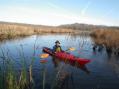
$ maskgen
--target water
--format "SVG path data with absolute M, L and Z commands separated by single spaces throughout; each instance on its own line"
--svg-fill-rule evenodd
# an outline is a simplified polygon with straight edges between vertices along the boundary
M 94 52 L 92 49 L 92 44 L 94 43 L 89 36 L 78 36 L 62 34 L 50 34 L 48 35 L 41 35 L 39 36 L 35 35 L 24 38 L 17 39 L 0 42 L 0 49 L 1 47 L 0 56 L 1 58 L 2 54 L 2 50 L 4 51 L 5 55 L 8 55 L 9 54 L 13 59 L 15 63 L 16 64 L 14 64 L 17 71 L 19 71 L 21 66 L 21 57 L 20 53 L 24 53 L 24 56 L 28 67 L 30 65 L 31 59 L 34 53 L 34 48 L 35 50 L 35 60 L 33 66 L 33 76 L 35 84 L 35 89 L 41 89 L 42 87 L 43 74 L 42 73 L 45 67 L 46 71 L 46 85 L 45 89 L 51 89 L 56 84 L 57 84 L 55 79 L 59 72 L 59 76 L 61 77 L 61 80 L 57 81 L 60 86 L 61 84 L 60 88 L 57 85 L 57 89 L 115 89 L 119 89 L 119 64 L 118 57 L 113 57 L 109 58 L 104 48 L 102 50 L 98 52 L 99 51 Z M 69 52 L 76 56 L 90 59 L 91 61 L 90 63 L 85 66 L 87 67 L 83 69 L 60 61 L 57 59 L 53 59 L 51 56 L 45 59 L 49 62 L 45 64 L 40 63 L 40 59 L 39 55 L 43 53 L 42 51 L 42 47 L 47 47 L 52 48 L 56 40 L 59 40 L 61 43 L 62 49 L 66 50 L 67 49 L 70 47 L 75 47 L 76 49 L 76 51 Z M 65 78 L 66 78 L 65 81 L 61 81 Z

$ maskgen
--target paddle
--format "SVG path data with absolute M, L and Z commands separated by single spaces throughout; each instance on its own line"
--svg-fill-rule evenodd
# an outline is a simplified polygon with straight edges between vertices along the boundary
M 44 63 L 43 64 L 47 62 L 48 61 L 44 58 L 48 58 L 49 56 L 49 54 L 45 53 L 43 54 L 41 54 L 40 57 L 42 60 L 40 60 L 40 63 Z M 43 89 L 45 89 L 46 76 L 46 68 L 44 64 L 43 73 Z
M 49 56 L 49 54 L 45 53 L 44 53 L 40 55 L 40 58 L 45 59 L 43 58 L 48 58 Z M 71 47 L 66 50 L 64 51 L 73 51 L 77 50 L 73 47 Z
M 41 53 L 40 58 L 44 59 L 42 58 L 48 58 L 49 56 L 49 54 L 45 53 L 43 54 L 42 55 Z
M 45 53 L 43 54 L 41 54 L 40 57 L 42 60 L 40 60 L 40 63 L 46 63 L 48 61 L 44 59 L 49 57 L 49 54 Z
M 77 50 L 73 47 L 71 47 L 66 50 L 67 51 L 73 51 Z
M 46 63 L 48 61 L 44 58 L 48 58 L 49 56 L 49 54 L 45 53 L 44 53 L 40 55 L 40 58 L 43 60 L 40 60 L 40 63 Z M 68 48 L 66 51 L 65 49 L 66 53 L 68 51 L 73 51 L 77 50 L 73 47 Z
M 44 59 L 49 57 L 49 54 L 45 53 L 44 53 L 40 55 L 40 58 L 43 60 L 40 60 L 40 63 L 46 63 L 47 61 L 48 60 Z M 74 51 L 76 49 L 73 47 L 71 47 L 67 49 L 66 52 L 69 51 Z

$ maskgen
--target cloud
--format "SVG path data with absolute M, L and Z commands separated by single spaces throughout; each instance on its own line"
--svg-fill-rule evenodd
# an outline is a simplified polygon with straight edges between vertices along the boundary
M 23 8 L 19 7 L 6 7 L 4 8 L 0 8 L 1 13 L 0 14 L 0 21 L 16 22 L 21 23 L 39 24 L 46 25 L 54 25 L 54 26 L 62 24 L 68 24 L 77 22 L 80 23 L 94 24 L 99 25 L 117 25 L 119 24 L 115 22 L 117 21 L 112 21 L 112 22 L 110 21 L 102 20 L 94 17 L 82 16 L 73 15 L 64 13 L 59 13 L 61 12 L 58 13 L 54 11 L 50 12 L 48 11 L 44 11 L 37 8 L 31 8 L 21 7 Z

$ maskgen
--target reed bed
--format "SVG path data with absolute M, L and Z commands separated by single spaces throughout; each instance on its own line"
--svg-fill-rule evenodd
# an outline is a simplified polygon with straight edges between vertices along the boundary
M 107 47 L 109 47 L 114 48 L 112 47 L 117 48 L 119 48 L 119 30 L 115 30 L 111 29 L 113 30 L 95 30 L 92 34 L 92 36 L 96 44 L 103 44 Z
M 17 24 L 0 24 L 0 40 L 7 39 L 15 38 L 18 37 L 22 37 L 36 34 L 49 33 L 72 33 L 75 31 L 71 29 L 66 29 L 55 27 L 38 25 L 31 25 Z
M 35 53 L 36 49 L 35 51 L 36 47 L 36 41 L 34 45 L 34 50 L 33 55 L 32 55 L 30 64 L 29 64 L 26 62 L 27 58 L 25 57 L 24 52 L 23 45 L 20 45 L 20 49 L 17 49 L 19 56 L 19 60 L 22 61 L 18 64 L 21 66 L 20 69 L 16 69 L 15 66 L 16 64 L 17 66 L 15 59 L 14 61 L 14 57 L 11 56 L 10 53 L 9 49 L 7 47 L 7 52 L 5 51 L 6 47 L 5 49 L 3 48 L 0 49 L 1 56 L 0 57 L 0 89 L 33 89 L 34 87 L 34 81 L 32 75 L 32 67 L 35 59 L 36 51 Z
M 100 30 L 96 30 L 91 34 L 92 38 L 95 43 L 95 45 L 100 46 L 101 46 L 105 47 L 107 52 L 109 55 L 114 54 L 115 55 L 119 55 L 119 30 L 117 29 L 102 29 Z

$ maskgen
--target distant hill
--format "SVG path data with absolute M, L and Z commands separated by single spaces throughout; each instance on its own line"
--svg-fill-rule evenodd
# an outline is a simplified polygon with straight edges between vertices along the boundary
M 84 24 L 75 23 L 73 24 L 68 24 L 57 26 L 60 28 L 64 28 L 78 30 L 83 30 L 87 31 L 99 29 L 118 29 L 119 31 L 119 27 L 110 26 L 98 25 Z
M 41 25 L 28 24 L 24 23 L 18 23 L 6 22 L 0 21 L 0 25 L 4 25 L 2 24 L 7 25 L 11 25 L 22 26 L 27 27 L 40 28 L 50 28 L 55 29 L 56 28 L 63 29 L 67 29 L 78 30 L 87 31 L 99 29 L 118 29 L 119 31 L 119 27 L 114 26 L 110 26 L 98 25 L 86 24 L 80 23 L 66 24 L 57 26 L 53 26 Z

